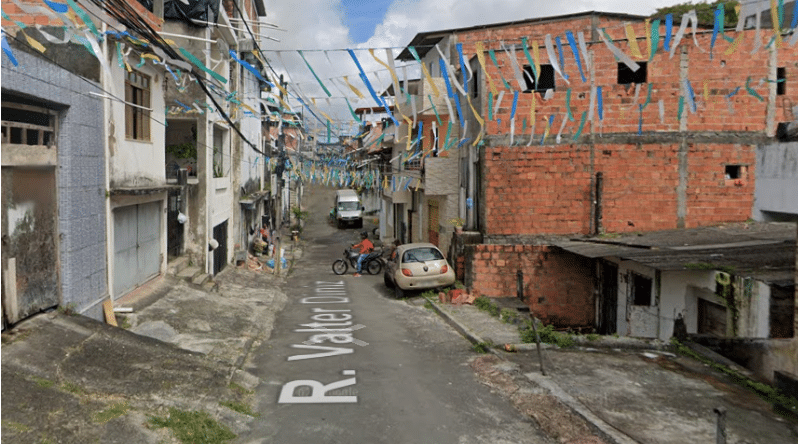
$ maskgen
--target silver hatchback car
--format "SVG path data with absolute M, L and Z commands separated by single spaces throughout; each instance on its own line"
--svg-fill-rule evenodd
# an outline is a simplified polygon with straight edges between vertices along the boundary
M 404 297 L 404 291 L 433 289 L 453 285 L 455 281 L 454 271 L 441 251 L 434 245 L 430 243 L 411 243 L 398 246 L 392 256 L 388 261 L 384 274 L 385 285 L 394 289 L 397 298 Z

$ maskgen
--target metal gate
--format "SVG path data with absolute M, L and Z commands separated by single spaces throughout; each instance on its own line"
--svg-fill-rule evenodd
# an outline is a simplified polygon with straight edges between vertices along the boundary
M 617 317 L 618 295 L 618 267 L 612 263 L 602 261 L 600 271 L 600 307 L 598 333 L 605 335 L 613 334 L 617 332 Z
M 3 167 L 2 172 L 2 256 L 4 289 L 3 294 L 4 314 L 9 322 L 14 323 L 44 309 L 58 305 L 59 301 L 57 260 L 58 256 L 55 239 L 56 224 L 55 170 L 51 168 L 35 169 Z
M 218 247 L 213 252 L 213 275 L 217 274 L 226 266 L 227 260 L 227 227 L 228 221 L 226 220 L 213 228 L 213 238 L 219 243 Z
M 178 216 L 180 212 L 181 194 L 183 190 L 177 189 L 170 189 L 169 194 L 167 220 L 167 228 L 168 232 L 167 243 L 167 253 L 170 258 L 178 257 L 182 254 L 183 250 L 184 225 L 178 221 Z
M 114 295 L 115 299 L 136 288 L 158 274 L 160 270 L 160 229 L 161 225 L 160 212 L 161 202 L 148 203 L 118 208 L 114 210 Z

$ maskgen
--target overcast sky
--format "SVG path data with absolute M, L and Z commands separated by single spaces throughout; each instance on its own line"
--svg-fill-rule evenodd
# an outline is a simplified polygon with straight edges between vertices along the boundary
M 287 71 L 288 79 L 308 97 L 316 98 L 318 107 L 337 119 L 343 116 L 341 110 L 346 110 L 346 102 L 340 97 L 347 96 L 353 106 L 375 106 L 374 100 L 358 101 L 339 79 L 344 75 L 368 97 L 367 89 L 359 78 L 359 70 L 345 49 L 353 49 L 378 94 L 389 84 L 390 78 L 384 70 L 382 75 L 372 73 L 383 69 L 365 49 L 376 48 L 375 54 L 385 61 L 385 47 L 394 47 L 394 57 L 417 33 L 589 11 L 616 12 L 650 16 L 657 8 L 685 2 L 674 0 L 650 0 L 642 2 L 631 2 L 627 0 L 572 0 L 570 2 L 531 0 L 266 0 L 267 16 L 266 21 L 279 26 L 281 30 L 271 30 L 266 34 L 281 41 L 266 40 L 261 47 L 277 72 Z M 296 50 L 302 50 L 307 61 L 331 93 L 333 98 L 328 99 L 311 72 Z M 278 57 L 274 50 L 283 50 Z

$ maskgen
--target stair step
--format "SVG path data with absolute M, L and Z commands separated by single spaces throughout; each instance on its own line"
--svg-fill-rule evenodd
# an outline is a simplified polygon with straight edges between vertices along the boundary
M 203 286 L 204 284 L 210 280 L 210 276 L 206 273 L 200 273 L 195 276 L 192 280 L 192 284 L 199 286 Z
M 188 280 L 192 279 L 199 273 L 201 273 L 201 269 L 198 267 L 193 266 L 189 266 L 184 269 L 177 274 L 178 277 Z
M 177 275 L 181 272 L 187 267 L 189 266 L 189 260 L 187 256 L 182 256 L 172 260 L 170 260 L 168 264 L 168 273 L 175 275 Z

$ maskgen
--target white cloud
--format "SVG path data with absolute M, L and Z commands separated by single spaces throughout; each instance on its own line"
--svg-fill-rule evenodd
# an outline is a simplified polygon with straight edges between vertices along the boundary
M 395 0 L 381 23 L 377 25 L 373 36 L 364 44 L 354 45 L 342 20 L 343 9 L 339 0 L 303 0 L 290 2 L 276 1 L 267 4 L 268 21 L 281 27 L 285 32 L 268 32 L 282 42 L 264 41 L 263 50 L 293 50 L 302 49 L 308 61 L 335 98 L 327 100 L 325 94 L 296 51 L 285 52 L 282 56 L 291 81 L 298 85 L 306 95 L 317 98 L 317 105 L 337 119 L 347 119 L 349 115 L 345 102 L 338 98 L 342 94 L 328 79 L 346 75 L 367 96 L 367 100 L 357 101 L 350 97 L 353 106 L 375 106 L 359 77 L 358 69 L 345 49 L 357 49 L 356 54 L 378 93 L 391 82 L 386 72 L 378 77 L 370 73 L 383 69 L 364 48 L 380 48 L 374 53 L 384 61 L 386 47 L 393 47 L 395 56 L 418 33 L 529 19 L 533 18 L 593 11 L 648 15 L 661 7 L 680 3 L 676 0 L 652 0 L 645 2 L 629 2 L 625 0 L 577 0 L 570 2 L 552 2 L 520 0 Z M 274 68 L 284 68 L 278 62 Z

